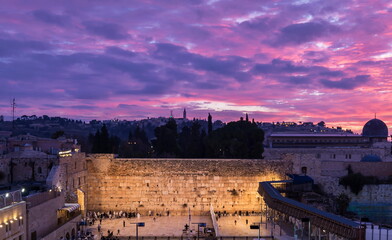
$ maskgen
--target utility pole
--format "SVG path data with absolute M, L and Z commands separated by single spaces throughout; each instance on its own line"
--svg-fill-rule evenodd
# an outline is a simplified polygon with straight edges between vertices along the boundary
M 15 99 L 14 97 L 11 103 L 12 111 L 12 126 L 13 130 L 15 126 L 14 119 L 15 121 L 15 112 L 16 104 Z

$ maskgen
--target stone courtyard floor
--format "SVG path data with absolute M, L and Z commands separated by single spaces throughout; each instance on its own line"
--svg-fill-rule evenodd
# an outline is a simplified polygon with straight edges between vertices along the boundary
M 253 239 L 257 239 L 258 235 L 258 229 L 250 229 L 250 224 L 260 222 L 260 216 L 225 216 L 220 218 L 219 218 L 217 222 L 219 227 L 219 235 L 223 237 L 241 236 L 245 236 L 254 237 Z M 290 233 L 290 228 L 283 226 L 281 233 L 279 225 L 275 225 L 275 228 L 272 228 L 272 233 L 274 238 L 281 239 L 293 239 L 295 238 L 289 237 Z M 271 224 L 267 224 L 267 230 L 265 225 L 266 224 L 262 224 L 260 230 L 260 236 L 263 237 L 271 236 Z M 265 223 L 265 217 L 263 217 L 263 222 Z
M 144 222 L 146 227 L 138 227 L 138 233 L 139 237 L 152 237 L 156 236 L 163 237 L 173 237 L 178 238 L 183 237 L 184 239 L 191 238 L 196 238 L 197 234 L 197 224 L 191 224 L 194 223 L 206 223 L 207 228 L 213 228 L 212 222 L 210 216 L 192 216 L 190 227 L 191 233 L 187 234 L 183 232 L 185 224 L 189 224 L 189 216 L 168 216 L 156 217 L 146 216 L 142 216 L 139 218 L 129 218 L 103 219 L 101 226 L 101 232 L 104 236 L 108 236 L 108 230 L 112 231 L 114 237 L 118 237 L 120 239 L 127 239 L 131 235 L 131 239 L 135 239 L 136 233 L 136 227 L 134 223 L 139 222 Z M 219 234 L 224 240 L 234 236 L 239 237 L 250 237 L 250 239 L 257 239 L 258 233 L 258 229 L 250 229 L 250 225 L 255 222 L 260 222 L 260 216 L 225 216 L 219 218 L 217 222 L 219 226 Z M 273 230 L 273 234 L 276 239 L 291 240 L 295 238 L 289 237 L 290 233 L 290 226 L 283 227 L 281 234 L 280 233 L 280 227 L 276 225 Z M 86 226 L 86 230 L 90 231 L 95 235 L 95 239 L 100 239 L 102 235 L 98 233 L 97 227 L 100 221 L 96 221 L 93 226 Z M 271 226 L 269 223 L 266 230 L 265 224 L 261 225 L 260 233 L 261 237 L 271 236 Z M 200 237 L 202 238 L 209 235 L 203 235 L 201 230 Z M 123 227 L 123 221 L 125 221 L 125 227 Z M 262 222 L 266 222 L 264 218 Z M 245 223 L 247 219 L 249 223 Z
M 155 217 L 147 216 L 142 216 L 139 218 L 127 218 L 107 219 L 103 219 L 101 226 L 101 232 L 104 236 L 108 236 L 108 230 L 112 231 L 114 236 L 131 236 L 136 237 L 136 227 L 134 223 L 139 222 L 144 222 L 146 227 L 138 227 L 138 236 L 146 236 L 179 237 L 184 236 L 183 231 L 186 224 L 190 225 L 189 224 L 189 216 L 167 216 Z M 192 231 L 191 235 L 197 236 L 197 224 L 191 224 L 194 223 L 206 223 L 207 228 L 213 228 L 211 218 L 210 216 L 192 216 L 191 221 L 190 228 Z M 101 236 L 98 232 L 97 228 L 99 223 L 97 220 L 93 226 L 87 226 L 87 229 L 91 229 L 93 234 L 100 237 Z M 125 221 L 125 227 L 123 227 L 123 221 Z

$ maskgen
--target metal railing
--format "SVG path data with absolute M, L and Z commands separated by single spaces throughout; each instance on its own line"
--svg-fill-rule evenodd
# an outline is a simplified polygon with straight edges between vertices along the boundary
M 25 200 L 28 204 L 28 208 L 31 208 L 43 203 L 49 200 L 59 197 L 61 193 L 57 191 L 52 190 L 47 192 L 42 192 L 31 195 L 28 196 L 24 198 Z
M 277 211 L 297 219 L 302 219 L 304 218 L 311 219 L 312 224 L 329 232 L 348 239 L 364 239 L 364 230 L 359 224 L 355 222 L 337 215 L 322 211 L 316 208 L 282 196 L 278 190 L 274 187 L 275 183 L 280 185 L 281 181 L 271 181 L 269 182 L 260 182 L 258 191 L 264 198 L 264 200 L 269 207 Z
M 6 193 L 0 194 L 0 209 L 14 204 L 23 201 L 22 196 L 21 190 L 17 190 L 15 191 L 11 191 Z

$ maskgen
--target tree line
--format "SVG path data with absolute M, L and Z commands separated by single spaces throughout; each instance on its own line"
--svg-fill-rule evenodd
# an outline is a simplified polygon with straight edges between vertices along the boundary
M 212 130 L 212 119 L 209 114 L 207 133 L 196 120 L 190 127 L 186 126 L 179 131 L 175 120 L 171 119 L 164 125 L 155 128 L 155 138 L 149 141 L 144 130 L 139 127 L 129 133 L 127 141 L 121 141 L 117 136 L 110 136 L 105 125 L 93 135 L 90 135 L 89 140 L 92 145 L 91 153 L 114 153 L 125 158 L 169 157 L 178 158 L 237 158 L 258 159 L 262 158 L 263 149 L 264 133 L 254 122 L 250 122 L 249 119 L 231 122 L 219 129 Z

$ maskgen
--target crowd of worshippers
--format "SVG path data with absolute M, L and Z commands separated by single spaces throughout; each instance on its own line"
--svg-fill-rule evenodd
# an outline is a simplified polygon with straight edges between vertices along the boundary
M 101 225 L 102 223 L 102 219 L 126 218 L 140 218 L 141 214 L 138 212 L 133 212 L 117 211 L 97 212 L 93 211 L 89 211 L 86 215 L 86 220 L 89 226 L 90 225 L 94 225 L 95 221 L 99 220 Z M 165 211 L 164 214 L 160 213 L 158 213 L 154 214 L 152 211 L 148 211 L 148 216 L 170 216 L 170 211 Z
M 102 221 L 102 219 L 127 218 L 140 218 L 140 213 L 136 212 L 129 212 L 121 211 L 115 212 L 117 211 L 99 212 L 89 211 L 88 213 L 87 211 L 86 217 L 88 225 L 94 225 L 95 223 L 95 221 L 100 221 L 100 225 Z
M 226 211 L 216 211 L 214 212 L 217 218 L 219 218 L 223 216 L 259 216 L 263 213 L 262 212 L 252 211 L 235 211 L 234 213 L 230 213 Z

